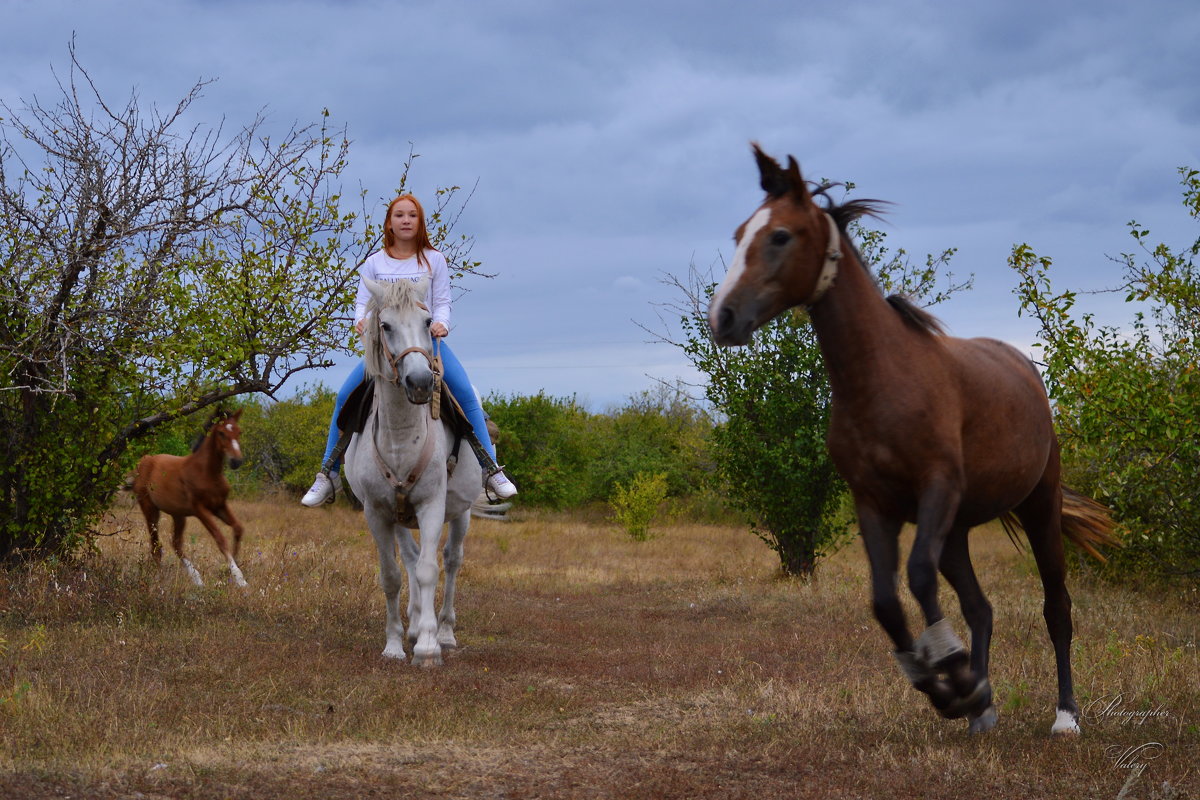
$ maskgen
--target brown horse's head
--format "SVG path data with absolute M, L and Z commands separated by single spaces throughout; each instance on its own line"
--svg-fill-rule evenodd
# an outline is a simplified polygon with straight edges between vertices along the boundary
M 730 269 L 711 302 L 707 319 L 715 341 L 722 345 L 745 345 L 754 331 L 788 308 L 816 303 L 832 283 L 841 254 L 839 229 L 831 216 L 815 203 L 795 159 L 789 155 L 787 169 L 753 145 L 767 199 L 735 233 L 736 249 Z
M 209 435 L 212 440 L 217 451 L 227 457 L 229 466 L 234 469 L 239 468 L 243 460 L 243 454 L 240 444 L 241 431 L 238 421 L 242 413 L 240 409 L 234 413 L 215 420 Z

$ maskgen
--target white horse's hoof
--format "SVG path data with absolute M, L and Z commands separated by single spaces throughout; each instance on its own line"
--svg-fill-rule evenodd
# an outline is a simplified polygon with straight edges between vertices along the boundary
M 976 716 L 969 716 L 969 732 L 973 734 L 980 734 L 989 731 L 997 724 L 998 714 L 994 705 L 990 705 L 982 712 Z
M 1068 710 L 1059 709 L 1056 716 L 1056 720 L 1052 727 L 1051 732 L 1052 736 L 1065 737 L 1071 737 L 1079 735 L 1081 731 L 1076 713 Z
M 389 644 L 381 654 L 384 658 L 397 660 L 403 662 L 407 659 L 402 645 L 398 645 Z
M 428 668 L 439 667 L 443 665 L 443 658 L 440 645 L 430 653 L 422 653 L 415 650 L 412 661 L 413 666 Z
M 438 633 L 437 640 L 440 646 L 444 648 L 457 649 L 457 641 L 453 629 L 444 626 Z

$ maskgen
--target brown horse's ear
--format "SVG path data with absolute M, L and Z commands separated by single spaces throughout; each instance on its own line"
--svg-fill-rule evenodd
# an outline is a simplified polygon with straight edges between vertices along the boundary
M 790 186 L 791 191 L 795 194 L 797 199 L 802 203 L 806 203 L 811 202 L 811 195 L 807 187 L 807 183 L 802 177 L 798 163 L 794 157 L 790 155 L 788 157 L 788 168 L 786 172 L 786 179 Z
M 760 184 L 763 190 L 773 199 L 783 196 L 790 188 L 787 176 L 777 161 L 764 153 L 757 143 L 752 143 L 753 150 L 760 172 Z
M 229 419 L 235 421 L 239 420 L 243 410 L 241 407 L 236 412 L 230 415 Z

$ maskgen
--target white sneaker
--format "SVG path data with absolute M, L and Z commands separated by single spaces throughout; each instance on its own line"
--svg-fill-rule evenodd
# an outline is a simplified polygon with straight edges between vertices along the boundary
M 309 507 L 315 507 L 325 504 L 334 502 L 336 492 L 334 480 L 323 472 L 319 472 L 313 484 L 301 500 L 302 505 Z
M 507 478 L 501 469 L 488 477 L 485 486 L 501 500 L 510 498 L 516 495 L 518 491 L 515 485 Z

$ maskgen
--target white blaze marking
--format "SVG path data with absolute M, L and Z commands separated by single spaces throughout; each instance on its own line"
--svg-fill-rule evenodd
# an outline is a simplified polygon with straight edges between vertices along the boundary
M 759 209 L 748 221 L 743 231 L 743 235 L 737 245 L 730 268 L 715 294 L 710 305 L 709 321 L 714 330 L 718 313 L 728 294 L 741 278 L 746 268 L 746 256 L 750 245 L 758 233 L 769 223 L 771 216 L 771 210 L 765 207 Z

